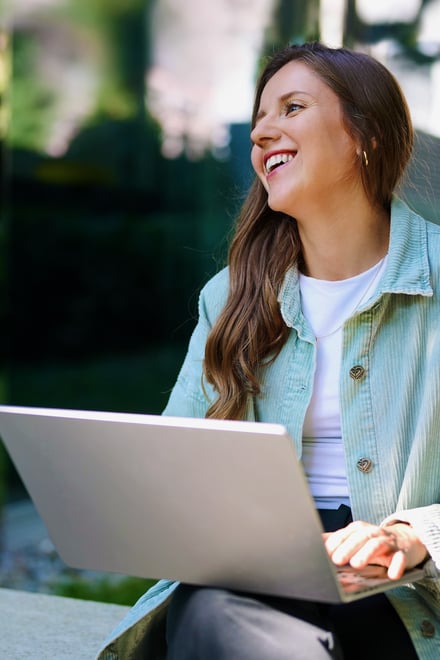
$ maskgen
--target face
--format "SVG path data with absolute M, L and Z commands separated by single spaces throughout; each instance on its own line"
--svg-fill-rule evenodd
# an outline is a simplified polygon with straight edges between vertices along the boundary
M 340 101 L 336 95 L 311 68 L 301 62 L 292 61 L 281 68 L 267 83 L 262 94 L 255 126 L 251 134 L 253 145 L 251 158 L 254 169 L 268 193 L 268 204 L 274 210 L 283 212 L 298 218 L 320 205 L 324 208 L 339 195 L 342 201 L 351 185 L 360 181 L 358 159 L 360 148 L 345 128 Z

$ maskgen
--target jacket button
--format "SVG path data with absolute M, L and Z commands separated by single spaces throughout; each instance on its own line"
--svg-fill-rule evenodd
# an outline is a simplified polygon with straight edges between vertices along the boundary
M 373 462 L 369 459 L 365 457 L 361 458 L 357 461 L 356 466 L 360 471 L 366 473 L 370 472 L 373 466 Z
M 350 369 L 349 373 L 352 379 L 356 380 L 360 380 L 365 374 L 365 368 L 360 365 L 355 365 Z
M 423 637 L 430 638 L 434 637 L 435 635 L 435 628 L 433 624 L 428 620 L 423 620 L 420 625 L 420 629 Z

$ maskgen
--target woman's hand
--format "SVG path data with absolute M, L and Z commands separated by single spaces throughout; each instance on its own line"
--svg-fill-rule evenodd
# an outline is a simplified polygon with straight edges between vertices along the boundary
M 356 521 L 335 532 L 324 534 L 325 546 L 330 557 L 335 564 L 341 566 L 348 563 L 354 568 L 359 569 L 363 568 L 368 564 L 378 564 L 388 568 L 387 574 L 390 579 L 400 579 L 406 569 L 413 568 L 427 559 L 429 555 L 426 548 L 410 525 L 403 523 L 390 524 L 383 527 L 360 521 Z

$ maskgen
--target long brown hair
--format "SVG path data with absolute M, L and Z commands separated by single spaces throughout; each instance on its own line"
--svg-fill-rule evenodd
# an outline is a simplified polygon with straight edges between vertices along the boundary
M 295 218 L 269 209 L 267 194 L 261 182 L 256 178 L 243 205 L 229 252 L 229 293 L 227 302 L 209 334 L 205 350 L 204 375 L 219 395 L 208 410 L 207 417 L 241 419 L 245 417 L 251 398 L 260 394 L 260 378 L 265 365 L 276 357 L 287 339 L 290 330 L 282 319 L 277 297 L 286 272 L 301 258 L 301 247 Z M 370 56 L 343 48 L 335 49 L 314 42 L 289 46 L 274 55 L 264 69 L 257 84 L 252 119 L 253 128 L 264 87 L 272 76 L 287 63 L 296 60 L 308 65 L 339 97 L 347 130 L 360 144 L 368 160 L 368 167 L 358 159 L 364 189 L 372 205 L 389 210 L 393 192 L 403 173 L 412 152 L 413 130 L 407 105 L 398 83 L 384 66 Z

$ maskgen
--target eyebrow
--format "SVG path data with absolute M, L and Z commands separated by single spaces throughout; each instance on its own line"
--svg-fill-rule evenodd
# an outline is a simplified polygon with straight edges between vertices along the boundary
M 286 101 L 293 96 L 298 95 L 298 94 L 303 95 L 310 96 L 310 94 L 304 91 L 300 90 L 294 90 L 289 92 L 288 92 L 279 97 L 278 101 L 280 105 L 284 103 Z M 256 123 L 264 117 L 267 113 L 263 110 L 259 110 L 255 118 L 255 123 Z

